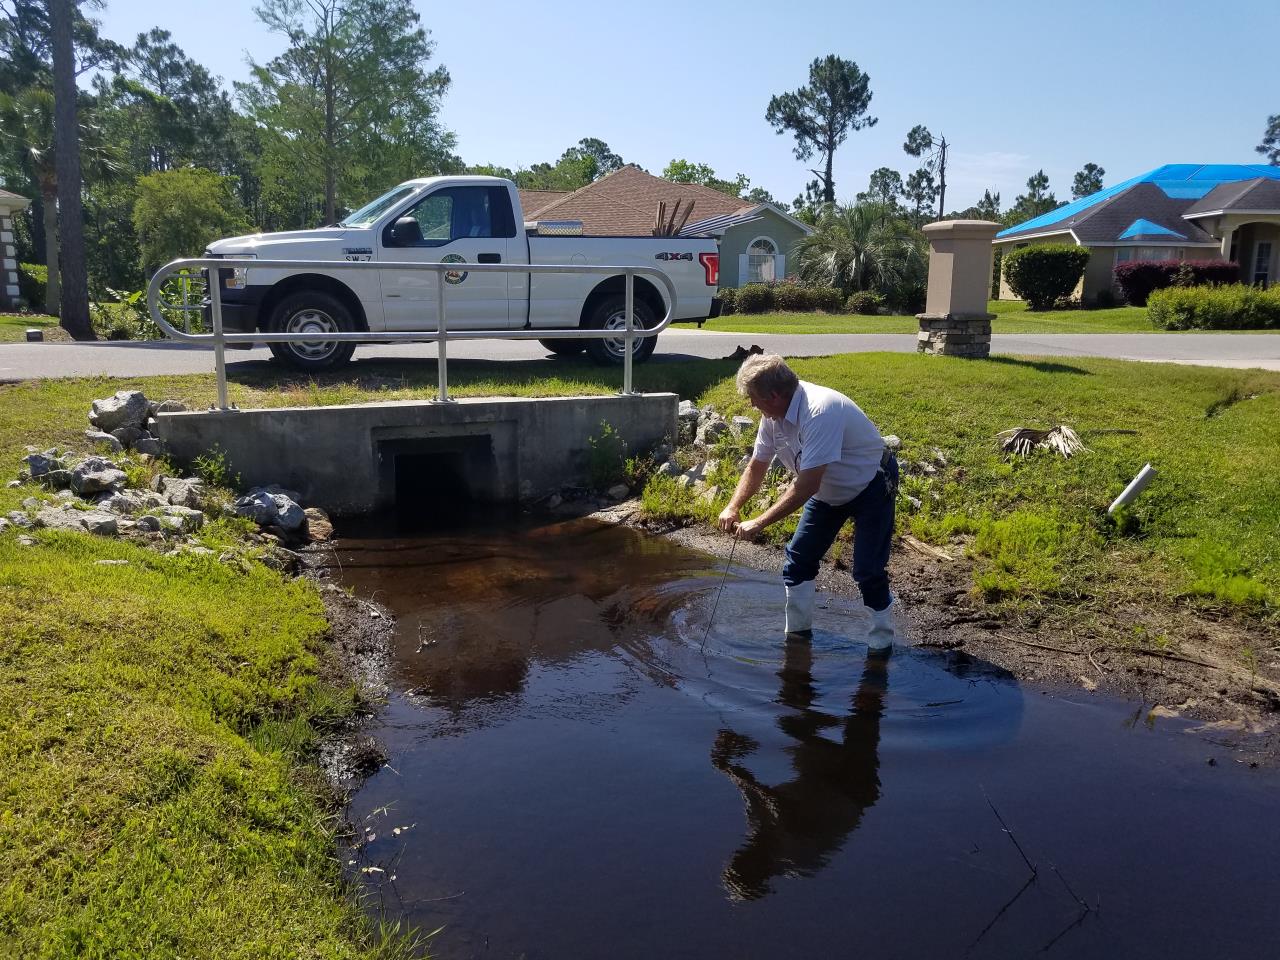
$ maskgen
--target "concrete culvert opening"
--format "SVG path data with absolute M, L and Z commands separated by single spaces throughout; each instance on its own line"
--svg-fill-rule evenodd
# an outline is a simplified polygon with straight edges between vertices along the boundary
M 385 490 L 390 493 L 390 503 L 398 520 L 415 527 L 438 527 L 453 526 L 473 520 L 478 508 L 490 512 L 502 498 L 496 484 L 494 455 L 490 436 L 468 436 L 406 439 L 384 442 L 380 447 Z

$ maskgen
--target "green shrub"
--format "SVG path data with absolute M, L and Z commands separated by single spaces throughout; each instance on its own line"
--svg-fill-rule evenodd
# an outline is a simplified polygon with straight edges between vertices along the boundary
M 1153 292 L 1148 299 L 1148 314 L 1154 326 L 1171 330 L 1204 329 L 1280 329 L 1280 288 L 1263 289 L 1240 284 L 1225 286 L 1199 287 L 1171 287 Z
M 21 263 L 18 266 L 18 278 L 19 294 L 26 303 L 29 309 L 39 312 L 43 310 L 45 305 L 48 271 L 47 266 L 39 264 Z
M 192 469 L 199 478 L 209 486 L 235 489 L 241 486 L 240 474 L 232 471 L 229 458 L 225 450 L 215 444 L 212 448 L 192 460 Z
M 923 311 L 926 305 L 927 287 L 927 278 L 923 276 L 915 276 L 904 279 L 887 292 L 888 304 L 894 312 L 906 314 L 917 314 Z
M 882 312 L 885 301 L 883 295 L 873 291 L 865 290 L 852 293 L 846 301 L 846 308 L 847 312 L 860 315 L 876 315 Z
M 827 286 L 811 288 L 809 291 L 812 309 L 830 313 L 843 313 L 845 299 L 843 294 L 839 289 Z
M 593 489 L 604 489 L 626 477 L 627 449 L 626 442 L 612 425 L 607 421 L 601 420 L 599 434 L 588 438 L 588 476 Z
M 1059 300 L 1069 297 L 1083 276 L 1091 253 L 1085 248 L 1064 244 L 1045 244 L 1030 246 L 1014 250 L 1005 255 L 1003 262 L 1006 281 L 1017 296 L 1026 301 L 1032 310 L 1051 310 Z
M 151 318 L 147 308 L 144 291 L 127 292 L 106 288 L 104 292 L 90 304 L 90 320 L 96 335 L 108 340 L 156 340 L 165 338 L 164 334 Z
M 718 290 L 717 295 L 721 302 L 721 315 L 730 315 L 736 312 L 737 302 L 737 288 L 722 288 Z
M 737 294 L 736 303 L 737 313 L 752 314 L 770 312 L 774 307 L 774 301 L 773 290 L 767 285 L 760 283 L 752 283 L 740 288 Z
M 786 312 L 808 312 L 815 309 L 814 296 L 815 291 L 793 282 L 783 282 L 771 285 L 773 302 L 773 309 Z

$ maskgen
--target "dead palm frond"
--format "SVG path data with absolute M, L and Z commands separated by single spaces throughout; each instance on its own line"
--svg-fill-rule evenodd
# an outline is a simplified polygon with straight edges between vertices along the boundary
M 1000 432 L 997 437 L 1004 452 L 1018 455 L 1025 458 L 1037 449 L 1047 449 L 1057 453 L 1066 458 L 1086 449 L 1073 429 L 1063 424 L 1047 430 L 1020 427 Z

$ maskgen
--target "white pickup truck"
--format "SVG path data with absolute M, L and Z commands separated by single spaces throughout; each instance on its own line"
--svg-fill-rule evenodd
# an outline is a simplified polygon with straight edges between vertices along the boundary
M 467 272 L 465 263 L 646 266 L 663 270 L 677 289 L 672 321 L 697 321 L 717 314 L 718 248 L 715 238 L 583 236 L 571 223 L 524 224 L 517 188 L 510 180 L 479 176 L 442 176 L 404 182 L 329 228 L 242 236 L 213 242 L 205 256 L 314 261 L 314 270 L 253 268 L 219 270 L 224 330 L 316 333 L 316 340 L 270 344 L 278 360 L 311 372 L 339 367 L 350 359 L 355 343 L 322 340 L 320 334 L 337 331 L 435 331 L 438 278 L 448 283 L 446 317 L 449 330 L 625 328 L 623 275 Z M 586 352 L 598 363 L 621 364 L 625 353 L 622 338 L 549 338 L 539 341 L 555 354 Z M 634 279 L 634 321 L 637 326 L 655 326 L 668 310 L 667 293 L 641 275 Z M 405 270 L 325 270 L 325 261 L 458 262 L 460 269 L 446 273 Z M 657 337 L 636 338 L 632 360 L 643 361 L 653 352 Z

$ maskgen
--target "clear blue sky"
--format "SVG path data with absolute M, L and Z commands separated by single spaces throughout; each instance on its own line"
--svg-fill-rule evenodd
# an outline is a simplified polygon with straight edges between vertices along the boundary
M 626 4 L 495 0 L 479 5 L 415 0 L 453 82 L 442 112 L 466 162 L 517 166 L 552 160 L 583 136 L 600 137 L 627 160 L 657 173 L 675 156 L 711 165 L 722 177 L 742 173 L 783 201 L 794 199 L 810 176 L 791 153 L 792 138 L 775 134 L 763 118 L 770 95 L 802 86 L 811 59 L 831 53 L 853 60 L 870 76 L 876 127 L 853 133 L 835 156 L 835 180 L 842 200 L 865 188 L 870 171 L 884 165 L 908 174 L 917 163 L 900 149 L 907 130 L 921 122 L 953 144 L 947 207 L 956 209 L 977 201 L 985 186 L 998 189 L 1007 208 L 1036 169 L 1044 168 L 1059 199 L 1069 199 L 1072 174 L 1088 161 L 1104 166 L 1108 185 L 1166 163 L 1261 162 L 1255 151 L 1269 113 L 1280 113 L 1277 44 L 1280 33 L 1280 0 L 1236 0 L 1220 7 L 1197 0 L 1077 0 L 1073 2 L 916 0 L 912 2 L 713 2 Z M 129 44 L 136 33 L 161 25 L 189 55 L 229 82 L 247 79 L 246 56 L 267 60 L 283 48 L 256 20 L 251 0 L 109 0 L 99 16 L 105 36 Z

